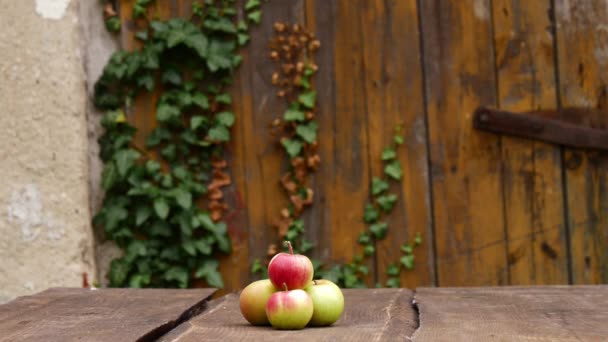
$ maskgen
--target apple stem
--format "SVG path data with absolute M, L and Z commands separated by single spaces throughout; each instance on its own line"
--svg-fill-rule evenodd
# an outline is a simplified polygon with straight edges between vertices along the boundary
M 288 288 L 286 283 L 283 283 L 283 287 L 285 291 L 288 291 Z
M 285 245 L 288 246 L 289 251 L 292 256 L 294 254 L 292 246 L 290 241 L 285 241 Z

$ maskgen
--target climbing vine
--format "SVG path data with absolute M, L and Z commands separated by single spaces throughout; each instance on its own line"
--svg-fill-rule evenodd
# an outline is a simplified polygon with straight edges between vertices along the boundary
M 365 261 L 373 257 L 376 252 L 376 242 L 385 239 L 388 233 L 389 226 L 386 219 L 391 213 L 398 199 L 397 194 L 390 193 L 390 183 L 400 183 L 403 176 L 401 165 L 397 156 L 397 150 L 404 143 L 399 125 L 395 129 L 395 134 L 391 145 L 385 148 L 382 153 L 381 158 L 384 165 L 382 176 L 372 178 L 370 189 L 370 195 L 371 201 L 365 205 L 362 219 L 367 225 L 367 229 L 359 234 L 358 242 L 362 249 L 362 253 L 355 255 L 350 263 L 335 265 L 323 276 L 337 283 L 343 287 L 350 288 L 365 287 L 364 277 L 368 275 L 369 271 Z M 389 278 L 384 286 L 391 287 L 397 287 L 401 286 L 399 275 L 404 270 L 412 270 L 414 266 L 414 248 L 423 243 L 419 232 L 415 237 L 413 243 L 404 243 L 401 247 L 402 255 L 398 262 L 391 263 L 385 271 Z
M 301 216 L 305 208 L 313 203 L 314 194 L 310 186 L 310 175 L 317 170 L 321 161 L 317 151 L 318 145 L 317 135 L 318 125 L 316 121 L 316 93 L 312 88 L 312 78 L 319 67 L 314 62 L 314 54 L 320 47 L 320 43 L 313 34 L 298 24 L 293 25 L 278 22 L 274 24 L 275 36 L 269 43 L 270 57 L 278 67 L 271 77 L 272 84 L 278 87 L 277 96 L 284 99 L 287 107 L 282 117 L 277 119 L 272 123 L 273 131 L 289 162 L 288 170 L 281 178 L 280 183 L 288 200 L 288 205 L 282 209 L 275 224 L 280 239 L 292 241 L 299 253 L 309 252 L 313 247 L 313 243 L 303 238 L 305 226 Z M 365 261 L 375 255 L 375 242 L 386 238 L 389 226 L 386 220 L 398 199 L 397 195 L 389 191 L 391 182 L 400 182 L 403 175 L 400 162 L 397 157 L 397 150 L 404 142 L 399 127 L 396 128 L 392 144 L 383 151 L 381 158 L 384 164 L 384 176 L 373 178 L 370 187 L 370 202 L 364 208 L 363 221 L 368 225 L 367 230 L 361 233 L 357 241 L 363 248 L 362 254 L 356 255 L 350 263 L 335 265 L 328 270 L 322 268 L 322 263 L 314 259 L 315 275 L 332 280 L 343 287 L 365 287 L 363 280 L 369 271 Z M 404 270 L 414 269 L 414 248 L 421 244 L 421 237 L 418 233 L 412 243 L 404 243 L 401 247 L 402 255 L 398 261 L 389 265 L 386 272 L 389 277 L 385 286 L 400 287 L 399 274 Z M 265 269 L 261 261 L 255 260 L 251 272 L 263 274 Z M 275 244 L 271 244 L 268 249 L 269 258 L 278 252 Z
M 278 139 L 286 156 L 289 160 L 289 167 L 286 173 L 281 177 L 280 184 L 289 200 L 288 205 L 281 210 L 279 217 L 274 224 L 278 231 L 279 238 L 291 241 L 298 253 L 306 253 L 313 247 L 312 243 L 303 237 L 304 223 L 300 218 L 305 208 L 311 205 L 313 201 L 314 193 L 310 186 L 310 174 L 318 169 L 320 162 L 320 158 L 317 152 L 317 135 L 318 125 L 315 119 L 316 113 L 316 92 L 312 89 L 311 80 L 318 68 L 314 61 L 314 53 L 320 47 L 320 43 L 313 35 L 298 24 L 291 25 L 278 22 L 273 25 L 276 35 L 270 42 L 270 58 L 275 62 L 278 70 L 272 74 L 272 83 L 278 87 L 277 96 L 285 100 L 287 108 L 282 117 L 277 119 L 273 122 L 274 134 Z M 276 254 L 276 246 L 272 245 L 268 250 L 271 255 Z
M 125 254 L 112 262 L 108 277 L 111 286 L 152 287 L 188 287 L 201 280 L 210 286 L 223 287 L 223 281 L 218 269 L 218 253 L 230 253 L 231 247 L 226 225 L 222 220 L 224 209 L 222 187 L 231 183 L 224 157 L 224 146 L 230 139 L 235 116 L 231 109 L 232 99 L 227 89 L 241 60 L 238 49 L 248 41 L 248 25 L 260 22 L 260 0 L 249 0 L 245 5 L 245 20 L 237 20 L 239 9 L 233 0 L 207 0 L 193 4 L 191 19 L 176 18 L 165 21 L 152 18 L 147 8 L 154 0 L 136 0 L 133 5 L 133 16 L 138 30 L 135 35 L 143 46 L 137 51 L 119 51 L 112 56 L 95 86 L 95 105 L 106 112 L 101 121 L 105 131 L 100 140 L 100 156 L 104 164 L 102 183 L 105 195 L 102 207 L 94 219 L 94 225 L 104 228 L 106 238 L 115 241 Z M 137 129 L 128 120 L 134 98 L 146 92 L 154 92 L 157 97 L 154 121 L 157 125 L 145 139 L 145 146 L 138 145 L 133 139 Z M 110 31 L 120 31 L 120 22 L 113 7 L 106 5 L 104 13 Z

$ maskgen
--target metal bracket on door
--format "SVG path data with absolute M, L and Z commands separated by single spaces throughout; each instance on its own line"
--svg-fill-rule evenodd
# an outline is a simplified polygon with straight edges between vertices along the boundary
M 608 130 L 602 128 L 593 128 L 599 124 L 593 123 L 593 119 L 605 115 L 594 110 L 582 108 L 570 108 L 562 110 L 552 110 L 534 111 L 523 113 L 517 113 L 481 107 L 474 112 L 473 124 L 476 129 L 500 134 L 510 135 L 543 141 L 572 147 L 608 150 Z M 595 120 L 605 122 L 608 120 Z

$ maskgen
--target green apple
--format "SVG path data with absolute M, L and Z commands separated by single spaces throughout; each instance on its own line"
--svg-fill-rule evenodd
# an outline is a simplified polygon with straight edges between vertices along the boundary
M 344 297 L 342 291 L 337 285 L 330 281 L 321 279 L 322 280 L 314 280 L 312 284 L 305 289 L 312 300 L 314 309 L 312 317 L 309 323 L 312 326 L 327 326 L 332 324 L 338 320 L 342 314 L 344 309 Z
M 269 299 L 277 290 L 268 279 L 256 281 L 248 285 L 241 293 L 239 299 L 241 312 L 244 318 L 250 323 L 254 325 L 268 325 L 269 323 L 266 313 L 266 306 Z
M 273 294 L 268 301 L 266 308 L 266 312 L 268 319 L 273 327 L 277 329 L 285 329 L 294 330 L 303 329 L 309 322 L 313 313 L 313 303 L 309 295 L 303 290 L 299 289 L 288 291 L 285 285 L 285 291 L 280 291 Z

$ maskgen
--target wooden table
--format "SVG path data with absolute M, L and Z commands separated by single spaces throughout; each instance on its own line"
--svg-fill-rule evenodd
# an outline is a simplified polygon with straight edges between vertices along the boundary
M 334 326 L 323 328 L 310 328 L 299 331 L 280 331 L 265 327 L 252 327 L 240 316 L 237 294 L 231 294 L 211 301 L 212 289 L 176 290 L 102 289 L 98 290 L 78 289 L 51 289 L 33 296 L 22 297 L 0 307 L 0 341 L 177 341 L 411 341 L 608 341 L 608 286 L 547 286 L 541 287 L 442 288 L 423 288 L 413 291 L 406 289 L 382 289 L 344 290 L 346 306 L 343 317 Z

